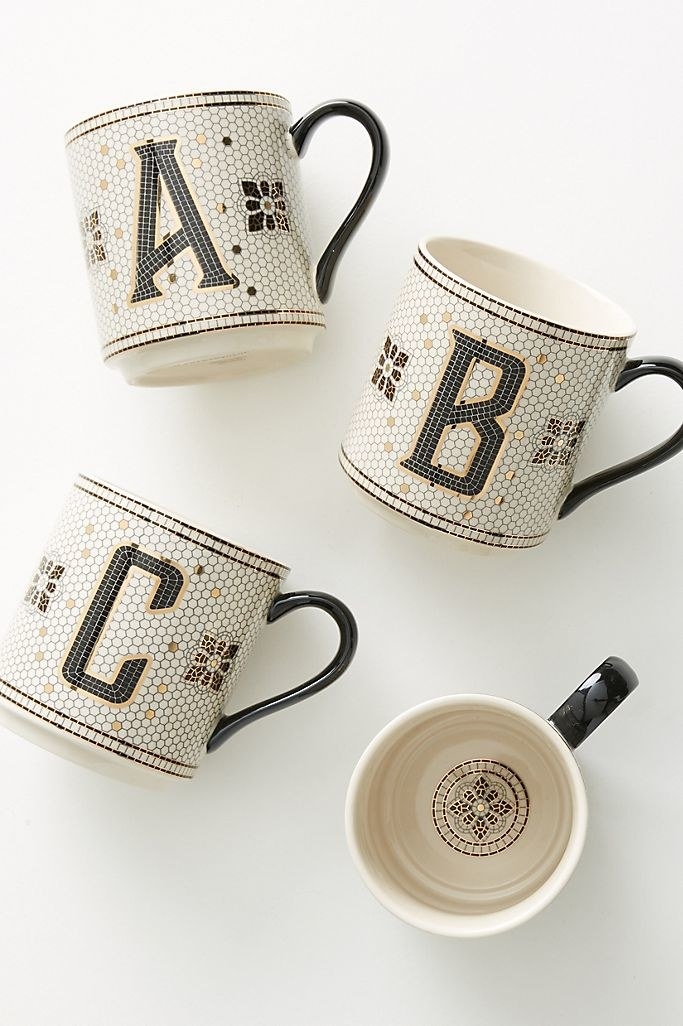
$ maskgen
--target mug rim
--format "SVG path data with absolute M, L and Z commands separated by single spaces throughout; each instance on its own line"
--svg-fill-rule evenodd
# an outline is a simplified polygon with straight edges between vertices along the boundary
M 353 862 L 367 888 L 386 909 L 408 924 L 431 933 L 462 938 L 489 936 L 506 931 L 527 921 L 548 905 L 566 885 L 581 857 L 586 837 L 588 813 L 586 789 L 580 770 L 572 751 L 555 727 L 540 715 L 527 707 L 511 700 L 487 694 L 464 693 L 428 700 L 405 711 L 386 724 L 365 748 L 354 769 L 348 785 L 345 808 L 345 828 L 347 843 Z M 401 896 L 395 897 L 386 890 L 366 859 L 357 835 L 354 819 L 361 790 L 372 765 L 387 747 L 408 728 L 436 710 L 449 710 L 466 704 L 494 707 L 525 720 L 534 730 L 540 730 L 554 749 L 563 768 L 570 788 L 572 819 L 568 841 L 560 860 L 550 875 L 535 892 L 515 904 L 495 912 L 464 914 L 445 912 L 411 899 L 411 907 L 405 907 Z
M 76 139 L 94 129 L 107 127 L 120 121 L 130 119 L 147 114 L 163 113 L 168 110 L 183 109 L 189 107 L 201 107 L 220 104 L 216 97 L 230 97 L 225 103 L 237 105 L 249 103 L 266 106 L 278 106 L 292 114 L 291 102 L 282 94 L 266 90 L 238 89 L 225 89 L 223 90 L 205 90 L 173 94 L 116 106 L 88 116 L 74 123 L 65 133 L 65 145 L 69 146 Z M 179 103 L 173 107 L 165 106 L 175 101 L 191 101 L 203 99 L 207 102 L 192 102 Z
M 631 316 L 620 304 L 581 280 L 537 259 L 504 247 L 462 237 L 443 235 L 427 235 L 418 240 L 417 253 L 429 262 L 450 282 L 518 317 L 532 320 L 553 330 L 589 338 L 603 339 L 628 344 L 636 334 L 637 327 Z M 533 269 L 538 273 L 555 279 L 559 285 L 569 285 L 605 305 L 628 326 L 628 331 L 615 334 L 589 330 L 550 318 L 526 306 L 505 299 L 456 273 L 434 254 L 432 247 L 440 242 L 462 246 L 476 247 L 482 254 L 488 252 L 507 259 L 517 265 Z
M 216 553 L 226 559 L 245 563 L 252 569 L 282 580 L 290 573 L 291 568 L 285 564 L 233 542 L 202 527 L 183 519 L 174 512 L 160 505 L 151 505 L 149 501 L 133 493 L 102 479 L 81 472 L 77 474 L 73 484 L 74 489 L 84 492 L 100 501 L 112 503 L 112 499 L 106 495 L 98 494 L 101 490 L 137 507 L 142 507 L 143 513 L 139 513 L 134 509 L 124 509 L 134 516 L 141 516 L 146 519 L 145 513 L 152 513 L 153 522 L 163 529 L 179 535 L 179 527 L 193 533 L 193 538 L 181 533 L 182 538 Z

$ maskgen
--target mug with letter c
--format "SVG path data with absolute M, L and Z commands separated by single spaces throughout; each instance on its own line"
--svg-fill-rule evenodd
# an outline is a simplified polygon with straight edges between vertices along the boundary
M 353 774 L 346 799 L 346 833 L 352 857 L 367 887 L 386 908 L 408 923 L 430 932 L 456 937 L 478 937 L 505 931 L 531 918 L 549 903 L 566 884 L 581 857 L 587 826 L 587 794 L 572 751 L 609 716 L 639 683 L 633 670 L 619 657 L 609 657 L 546 720 L 525 707 L 502 698 L 479 694 L 461 694 L 435 699 L 411 709 L 387 725 L 368 746 Z
M 107 774 L 133 782 L 153 783 L 153 776 L 192 778 L 204 751 L 216 748 L 245 724 L 315 694 L 336 680 L 350 664 L 357 645 L 357 630 L 353 616 L 342 602 L 323 592 L 280 592 L 288 567 L 219 538 L 108 485 L 80 475 L 37 566 L 10 629 L 0 645 L 0 722 L 45 748 Z M 261 629 L 290 612 L 307 606 L 323 610 L 336 622 L 340 636 L 338 651 L 330 663 L 306 683 L 232 714 L 223 712 Z
M 77 124 L 65 135 L 80 227 L 105 361 L 119 368 L 129 382 L 142 385 L 185 384 L 281 366 L 310 352 L 316 335 L 326 326 L 322 305 L 328 298 L 337 261 L 381 187 L 388 163 L 388 145 L 381 122 L 365 105 L 349 100 L 334 100 L 319 105 L 292 125 L 290 101 L 271 92 L 223 91 L 174 96 L 110 110 Z M 352 117 L 368 131 L 372 146 L 371 168 L 359 197 L 316 265 L 312 259 L 298 165 L 311 134 L 322 121 L 334 116 Z
M 341 449 L 340 461 L 347 475 L 386 510 L 445 534 L 493 548 L 530 548 L 543 542 L 556 518 L 562 518 L 596 492 L 657 465 L 683 448 L 683 427 L 659 446 L 574 485 L 572 480 L 577 458 L 607 396 L 644 376 L 660 373 L 683 387 L 683 364 L 669 357 L 628 358 L 628 348 L 636 330 L 629 316 L 617 305 L 581 283 L 519 255 L 479 243 L 447 238 L 421 241 Z

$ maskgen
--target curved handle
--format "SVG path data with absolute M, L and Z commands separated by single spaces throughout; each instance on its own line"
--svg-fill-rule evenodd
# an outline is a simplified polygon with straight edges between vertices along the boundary
M 382 123 L 370 109 L 359 103 L 344 98 L 320 104 L 300 119 L 289 129 L 297 155 L 304 155 L 308 135 L 321 121 L 336 115 L 347 116 L 361 123 L 368 133 L 372 144 L 372 159 L 370 171 L 363 188 L 355 204 L 323 253 L 316 268 L 316 287 L 320 302 L 325 303 L 329 296 L 337 263 L 343 250 L 371 206 L 385 178 L 388 166 L 389 152 L 388 140 Z
M 212 751 L 221 745 L 238 730 L 257 719 L 302 700 L 322 690 L 332 683 L 347 669 L 355 654 L 358 636 L 356 622 L 351 612 L 342 602 L 330 595 L 319 592 L 296 592 L 278 595 L 271 606 L 267 618 L 267 623 L 272 623 L 293 610 L 308 607 L 322 609 L 334 619 L 340 631 L 340 643 L 336 654 L 330 663 L 318 674 L 301 685 L 277 696 L 264 700 L 236 713 L 220 718 L 207 744 L 207 751 Z
M 604 489 L 645 471 L 669 459 L 683 448 L 683 425 L 663 443 L 640 455 L 594 475 L 581 482 L 571 490 L 562 504 L 559 513 L 560 519 L 569 514 L 590 497 Z M 683 389 L 683 363 L 671 358 L 654 356 L 628 361 L 619 376 L 614 391 L 616 392 L 637 379 L 652 374 L 660 374 L 673 380 Z
M 621 658 L 613 656 L 605 660 L 548 719 L 572 749 L 577 748 L 623 701 L 638 686 L 638 679 L 633 669 Z

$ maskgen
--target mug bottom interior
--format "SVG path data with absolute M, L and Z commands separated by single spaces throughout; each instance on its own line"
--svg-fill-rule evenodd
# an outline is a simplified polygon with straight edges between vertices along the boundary
M 317 325 L 265 324 L 205 332 L 181 338 L 173 337 L 131 349 L 109 358 L 108 363 L 121 371 L 129 384 L 148 387 L 197 384 L 274 370 L 298 362 L 311 352 L 317 335 L 324 329 Z
M 349 833 L 357 863 L 372 891 L 389 909 L 412 924 L 434 932 L 465 936 L 496 932 L 522 921 L 549 901 L 569 875 L 582 844 L 581 824 L 575 815 L 577 782 L 567 768 L 570 759 L 578 778 L 578 769 L 569 754 L 559 754 L 564 743 L 540 717 L 510 714 L 511 703 L 485 702 L 485 696 L 462 696 L 449 708 L 439 707 L 393 734 L 364 760 L 349 811 Z M 571 863 L 563 874 L 562 861 Z
M 15 734 L 52 753 L 100 774 L 124 783 L 150 790 L 164 789 L 176 779 L 151 767 L 140 765 L 92 744 L 85 739 L 78 738 L 42 721 L 31 714 L 0 698 L 0 724 Z

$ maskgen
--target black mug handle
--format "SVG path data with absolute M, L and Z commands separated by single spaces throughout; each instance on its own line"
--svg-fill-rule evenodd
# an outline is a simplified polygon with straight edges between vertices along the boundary
M 603 662 L 548 719 L 572 749 L 577 748 L 628 696 L 638 686 L 638 679 L 634 670 L 622 658 L 611 656 Z
M 388 140 L 382 124 L 375 114 L 364 105 L 347 99 L 337 99 L 320 104 L 300 119 L 289 129 L 297 155 L 303 155 L 309 134 L 320 122 L 330 117 L 340 115 L 349 117 L 361 123 L 368 133 L 372 144 L 372 158 L 370 171 L 358 199 L 320 258 L 316 271 L 316 287 L 320 302 L 325 303 L 329 296 L 337 263 L 344 248 L 370 208 L 385 178 L 388 166 L 389 152 Z
M 267 615 L 267 622 L 272 623 L 293 610 L 308 607 L 322 609 L 334 619 L 339 629 L 340 641 L 337 653 L 329 664 L 318 674 L 301 685 L 279 695 L 262 701 L 233 714 L 221 716 L 207 744 L 207 752 L 217 748 L 242 727 L 264 716 L 300 701 L 322 690 L 332 683 L 347 669 L 355 654 L 358 635 L 355 619 L 344 603 L 326 593 L 309 591 L 281 594 L 275 597 Z
M 602 490 L 638 474 L 642 473 L 667 460 L 683 449 L 683 425 L 663 443 L 640 455 L 590 477 L 576 485 L 569 493 L 560 507 L 559 518 L 563 518 L 592 496 Z M 653 356 L 628 361 L 618 378 L 614 391 L 618 391 L 639 378 L 654 374 L 660 374 L 673 380 L 683 389 L 683 363 L 668 357 Z

